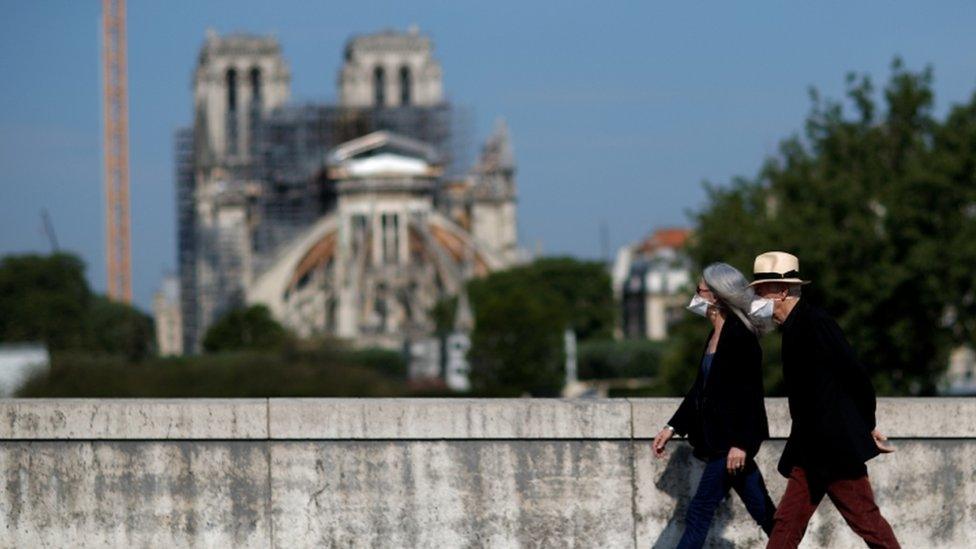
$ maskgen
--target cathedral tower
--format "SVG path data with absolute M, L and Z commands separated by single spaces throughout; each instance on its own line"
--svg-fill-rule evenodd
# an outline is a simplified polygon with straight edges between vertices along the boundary
M 443 103 L 442 73 L 440 64 L 432 56 L 432 45 L 429 37 L 420 34 L 415 27 L 406 32 L 386 31 L 380 33 L 354 37 L 347 43 L 344 64 L 339 73 L 339 86 L 340 107 L 367 107 L 434 106 Z
M 471 233 L 475 241 L 489 249 L 509 264 L 517 263 L 520 259 L 518 244 L 516 206 L 515 158 L 507 127 L 503 120 L 499 120 L 493 133 L 485 143 L 479 161 L 472 171 Z
M 255 132 L 263 118 L 288 99 L 290 75 L 276 38 L 239 34 L 220 36 L 208 29 L 193 77 L 194 119 L 190 152 L 179 152 L 181 163 L 178 185 L 179 253 L 184 339 L 184 349 L 189 352 L 199 351 L 207 327 L 224 313 L 242 302 L 243 291 L 252 270 L 251 237 L 252 213 L 250 207 L 260 188 L 253 169 L 257 160 Z
M 282 104 L 289 98 L 290 74 L 276 38 L 237 34 L 219 36 L 212 30 L 208 30 L 206 40 L 199 56 L 193 83 L 198 165 L 208 166 L 246 163 L 252 155 L 253 131 L 259 121 L 272 109 Z

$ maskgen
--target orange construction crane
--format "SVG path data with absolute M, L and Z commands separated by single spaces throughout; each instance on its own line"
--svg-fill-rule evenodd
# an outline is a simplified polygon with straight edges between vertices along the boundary
M 125 0 L 102 0 L 102 15 L 103 108 L 104 126 L 104 185 L 106 197 L 106 243 L 108 294 L 111 299 L 128 303 L 132 301 L 130 250 L 128 114 L 125 15 Z

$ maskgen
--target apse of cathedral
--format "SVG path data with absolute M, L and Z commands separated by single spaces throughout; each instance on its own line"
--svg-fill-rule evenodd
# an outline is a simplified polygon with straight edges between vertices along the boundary
M 289 100 L 290 71 L 275 37 L 207 33 L 193 76 L 194 125 L 177 133 L 178 244 L 184 350 L 197 351 L 207 327 L 228 310 L 247 304 L 265 304 L 277 319 L 302 337 L 322 335 L 347 338 L 357 344 L 408 350 L 416 376 L 451 376 L 441 365 L 459 362 L 472 316 L 464 290 L 465 281 L 525 260 L 517 241 L 515 159 L 505 124 L 500 121 L 473 165 L 466 166 L 458 129 L 463 113 L 444 98 L 442 71 L 429 37 L 414 29 L 355 36 L 347 42 L 337 80 L 338 104 L 293 103 Z M 431 338 L 435 328 L 430 313 L 435 303 L 449 296 L 460 296 L 456 337 L 446 345 Z

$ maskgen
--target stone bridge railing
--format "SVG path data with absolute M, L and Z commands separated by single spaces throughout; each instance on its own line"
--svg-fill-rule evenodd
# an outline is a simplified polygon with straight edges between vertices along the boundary
M 64 400 L 0 400 L 0 547 L 674 547 L 683 525 L 683 511 L 702 471 L 683 442 L 673 444 L 667 460 L 651 456 L 650 441 L 678 404 L 676 399 L 549 400 L 399 399 Z M 879 399 L 879 427 L 892 438 L 899 451 L 873 460 L 868 467 L 879 503 L 905 547 L 972 547 L 976 526 L 976 398 Z M 766 539 L 734 496 L 719 509 L 710 540 L 711 546 L 760 547 Z M 774 468 L 790 425 L 784 400 L 767 400 L 774 440 L 765 443 L 758 459 L 775 501 L 786 485 Z M 803 547 L 861 547 L 827 500 L 811 523 Z

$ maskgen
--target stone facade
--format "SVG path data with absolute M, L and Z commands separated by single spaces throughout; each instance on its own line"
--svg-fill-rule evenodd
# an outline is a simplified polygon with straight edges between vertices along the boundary
M 436 150 L 421 142 L 386 132 L 377 132 L 341 145 L 329 154 L 328 177 L 338 191 L 337 207 L 293 243 L 282 256 L 248 286 L 248 302 L 269 305 L 273 314 L 301 336 L 329 335 L 352 339 L 363 345 L 374 345 L 398 349 L 429 336 L 436 328 L 427 314 L 441 298 L 458 294 L 469 277 L 480 276 L 506 265 L 502 258 L 478 245 L 464 229 L 434 207 L 434 192 L 442 170 Z
M 206 328 L 224 312 L 242 301 L 242 282 L 251 277 L 251 213 L 248 207 L 261 188 L 254 171 L 257 129 L 268 114 L 289 99 L 290 74 L 276 39 L 249 35 L 220 36 L 209 30 L 193 75 L 194 117 L 191 151 L 182 162 L 190 167 L 178 167 L 178 194 L 187 195 L 179 201 L 180 239 L 179 244 L 181 291 L 188 294 L 183 301 L 184 328 L 183 347 L 189 351 L 198 349 Z
M 432 56 L 432 45 L 429 37 L 423 35 L 414 27 L 405 33 L 390 31 L 355 37 L 346 46 L 344 63 L 339 73 L 339 89 L 340 105 L 350 107 L 389 107 L 413 105 L 428 106 L 437 105 L 443 101 L 442 69 L 440 65 Z
M 353 339 L 356 344 L 432 350 L 430 308 L 441 298 L 457 294 L 466 279 L 525 260 L 517 240 L 515 160 L 507 129 L 502 123 L 489 139 L 476 163 L 458 174 L 453 107 L 443 99 L 442 74 L 429 38 L 415 29 L 404 32 L 387 31 L 350 38 L 338 82 L 339 105 L 288 103 L 289 70 L 275 38 L 208 33 L 194 76 L 195 118 L 194 129 L 178 134 L 179 247 L 184 351 L 197 352 L 207 328 L 227 310 L 249 303 L 262 303 L 301 336 L 327 335 Z M 435 360 L 440 371 L 447 354 L 426 353 Z
M 493 133 L 486 142 L 478 163 L 472 171 L 470 218 L 472 235 L 475 240 L 510 263 L 521 260 L 518 244 L 516 204 L 515 165 L 514 152 L 509 138 L 507 126 L 503 120 L 499 120 Z
M 200 52 L 193 78 L 195 124 L 198 152 L 198 166 L 202 169 L 216 169 L 246 162 L 252 154 L 252 136 L 261 119 L 273 109 L 287 101 L 290 93 L 290 73 L 277 40 L 271 37 L 236 34 L 221 36 L 208 29 L 205 42 Z

